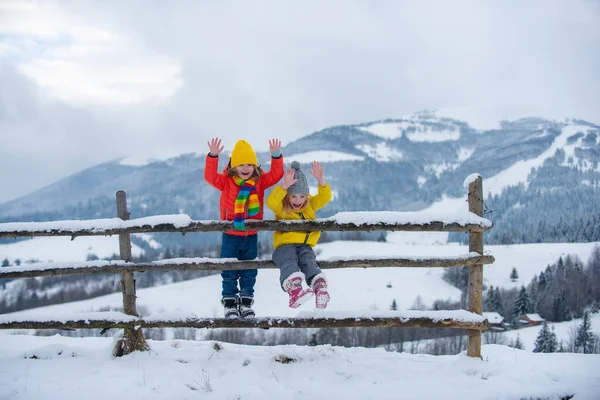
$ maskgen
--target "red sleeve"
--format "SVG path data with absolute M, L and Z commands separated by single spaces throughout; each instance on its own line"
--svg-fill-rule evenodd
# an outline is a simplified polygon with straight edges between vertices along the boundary
M 260 178 L 261 186 L 265 189 L 274 185 L 283 177 L 284 173 L 284 169 L 283 156 L 278 157 L 280 158 L 275 158 L 271 157 L 271 164 L 269 172 L 264 173 Z
M 218 174 L 218 157 L 212 157 L 207 154 L 206 159 L 204 173 L 204 180 L 212 186 L 221 191 L 225 188 L 227 176 L 224 174 Z

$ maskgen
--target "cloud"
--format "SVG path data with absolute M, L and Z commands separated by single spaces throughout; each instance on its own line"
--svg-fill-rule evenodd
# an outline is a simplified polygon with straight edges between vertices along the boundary
M 6 97 L 30 96 L 36 99 L 35 107 L 22 106 L 13 125 L 22 136 L 11 135 L 11 149 L 29 158 L 18 180 L 30 181 L 29 188 L 37 187 L 45 176 L 46 182 L 97 162 L 126 155 L 149 156 L 156 150 L 205 152 L 206 142 L 212 136 L 222 136 L 230 148 L 237 139 L 246 138 L 259 150 L 266 150 L 268 138 L 279 137 L 285 143 L 331 125 L 356 123 L 400 116 L 424 109 L 443 109 L 484 128 L 501 119 L 535 115 L 554 118 L 577 117 L 600 123 L 600 55 L 596 49 L 600 38 L 600 8 L 597 1 L 527 1 L 486 2 L 474 1 L 367 2 L 349 0 L 290 2 L 268 1 L 201 2 L 181 0 L 175 3 L 132 1 L 49 2 L 0 2 L 0 58 L 16 68 L 10 75 L 22 74 L 36 83 L 3 92 Z M 29 142 L 48 143 L 47 135 L 75 144 L 70 154 L 48 144 L 61 158 L 53 163 L 46 161 L 47 155 L 36 155 L 27 148 Z M 93 158 L 85 153 L 94 148 Z
M 138 36 L 124 28 L 116 29 L 108 24 L 97 24 L 99 17 L 110 17 L 102 9 L 91 7 L 83 12 L 75 7 L 69 7 L 59 2 L 35 2 L 10 1 L 0 6 L 4 24 L 0 25 L 0 32 L 3 36 L 3 44 L 0 48 L 0 54 L 17 58 L 19 69 L 41 86 L 45 88 L 50 95 L 70 103 L 91 105 L 98 104 L 121 105 L 146 102 L 156 103 L 164 101 L 176 91 L 181 84 L 179 76 L 180 69 L 177 60 L 153 52 L 144 46 L 143 42 Z

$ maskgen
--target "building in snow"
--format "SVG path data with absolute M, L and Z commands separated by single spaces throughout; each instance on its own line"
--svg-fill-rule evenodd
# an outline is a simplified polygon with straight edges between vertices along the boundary
M 536 313 L 532 313 L 534 314 L 526 314 L 518 318 L 521 327 L 528 326 L 542 325 L 545 320 L 540 316 Z
M 505 330 L 507 329 L 507 325 L 504 318 L 497 312 L 484 312 L 483 311 L 482 316 L 488 320 L 490 328 L 490 330 Z

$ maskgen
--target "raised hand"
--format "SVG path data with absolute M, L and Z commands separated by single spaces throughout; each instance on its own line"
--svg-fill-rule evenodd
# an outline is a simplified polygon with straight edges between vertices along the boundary
M 286 190 L 292 185 L 298 181 L 294 177 L 294 169 L 290 168 L 284 175 L 284 181 L 281 187 Z
M 278 139 L 271 139 L 273 140 L 269 140 L 269 145 L 270 153 L 275 153 L 280 151 L 281 145 L 281 141 Z
M 210 142 L 207 142 L 209 147 L 209 154 L 212 156 L 218 156 L 219 153 L 223 151 L 224 147 L 221 143 L 221 139 L 217 138 L 213 138 Z
M 320 186 L 325 186 L 326 182 L 324 178 L 324 168 L 319 162 L 315 161 L 312 162 L 312 167 L 313 168 L 308 171 L 318 180 Z

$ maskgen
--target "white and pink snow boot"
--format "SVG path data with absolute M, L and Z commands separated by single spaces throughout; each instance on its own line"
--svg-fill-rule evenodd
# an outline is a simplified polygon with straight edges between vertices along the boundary
M 316 299 L 316 309 L 326 309 L 327 305 L 330 300 L 330 296 L 327 290 L 327 282 L 325 277 L 323 273 L 320 273 L 313 278 L 311 285 L 315 295 Z
M 284 290 L 289 294 L 289 308 L 297 308 L 311 298 L 314 294 L 313 290 L 309 288 L 305 289 L 302 286 L 302 276 L 298 271 L 284 280 L 283 285 Z

